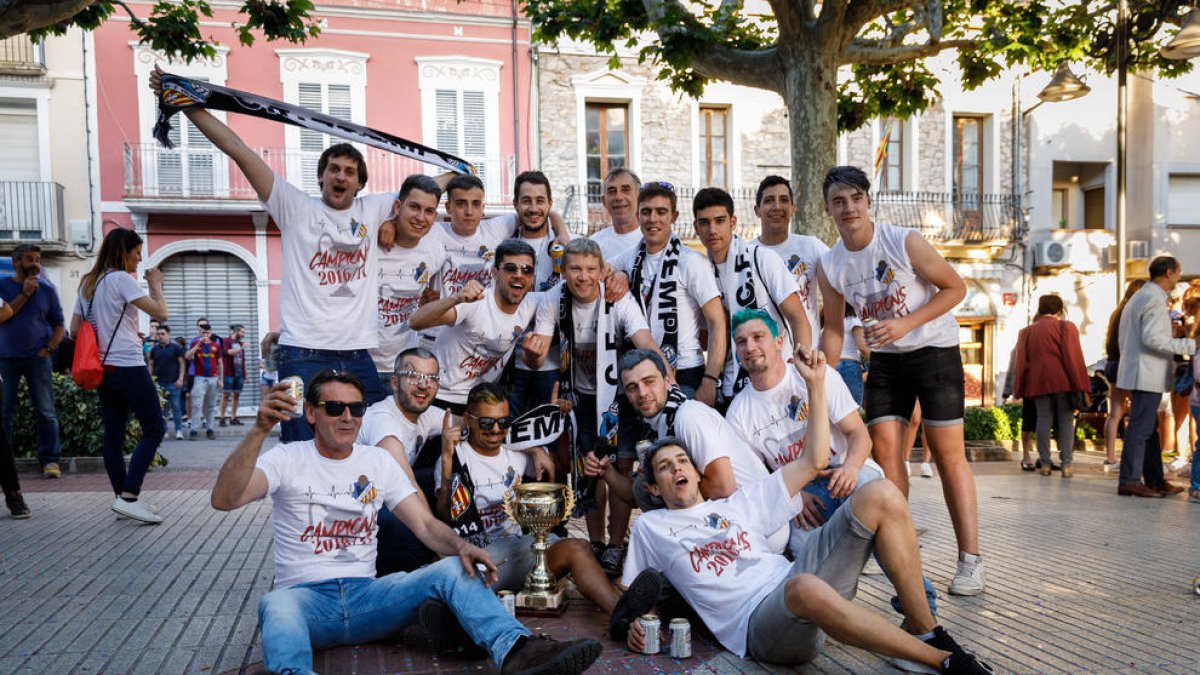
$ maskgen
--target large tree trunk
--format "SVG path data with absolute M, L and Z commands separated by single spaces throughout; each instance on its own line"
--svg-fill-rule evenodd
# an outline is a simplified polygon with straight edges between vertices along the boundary
M 821 187 L 825 172 L 836 164 L 837 130 L 837 63 L 827 54 L 822 54 L 815 48 L 807 49 L 799 45 L 780 45 L 779 56 L 785 80 L 782 96 L 788 110 L 792 179 L 797 208 L 793 231 L 816 236 L 830 244 L 837 237 L 832 222 L 825 213 Z
M 68 19 L 93 4 L 95 0 L 0 0 L 0 39 L 24 33 L 32 30 L 49 26 Z

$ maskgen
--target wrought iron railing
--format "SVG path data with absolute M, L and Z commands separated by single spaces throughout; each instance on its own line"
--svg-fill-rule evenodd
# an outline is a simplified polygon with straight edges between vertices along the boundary
M 20 240 L 28 241 L 63 242 L 67 241 L 64 211 L 64 189 L 62 185 L 47 181 L 0 181 L 0 242 Z
M 255 192 L 236 165 L 219 150 L 209 145 L 168 149 L 154 143 L 125 144 L 124 156 L 125 198 L 139 200 L 170 200 L 182 198 L 200 200 L 258 200 Z M 373 148 L 367 148 L 364 153 L 368 169 L 367 193 L 397 192 L 407 175 L 417 173 L 436 175 L 445 171 L 431 165 Z M 272 170 L 311 193 L 317 194 L 316 168 L 320 153 L 296 149 L 258 148 L 257 152 Z M 487 156 L 465 158 L 475 163 L 485 184 L 489 203 L 511 203 L 511 181 L 514 176 L 514 157 Z
M 931 241 L 943 243 L 981 244 L 1016 240 L 1023 236 L 1019 198 L 1012 194 L 961 195 L 953 193 L 912 192 L 881 192 L 873 195 L 873 217 L 877 220 L 920 230 Z M 598 185 L 588 185 L 586 189 L 574 184 L 566 189 L 563 214 L 573 232 L 586 235 L 610 225 Z M 756 238 L 759 233 L 758 220 L 753 211 L 755 191 L 752 187 L 730 190 L 738 220 L 737 233 L 744 238 Z M 677 186 L 679 217 L 675 230 L 682 239 L 695 240 L 691 202 L 698 188 Z

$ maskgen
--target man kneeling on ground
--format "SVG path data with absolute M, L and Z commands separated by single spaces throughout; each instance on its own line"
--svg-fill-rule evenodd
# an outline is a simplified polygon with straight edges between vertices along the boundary
M 678 438 L 661 438 L 649 450 L 642 470 L 648 490 L 662 498 L 667 508 L 646 512 L 634 524 L 622 582 L 629 586 L 647 587 L 646 577 L 659 577 L 658 569 L 698 613 L 723 646 L 739 656 L 777 664 L 803 664 L 815 658 L 827 633 L 841 642 L 892 658 L 902 669 L 919 672 L 991 673 L 991 668 L 960 647 L 934 620 L 925 601 L 917 542 L 906 500 L 891 481 L 874 481 L 856 489 L 847 507 L 838 509 L 796 555 L 794 563 L 768 549 L 766 535 L 782 527 L 803 508 L 796 496 L 827 464 L 830 452 L 830 433 L 825 390 L 825 359 L 818 351 L 810 364 L 795 363 L 808 387 L 810 407 L 804 454 L 764 480 L 741 487 L 728 499 L 706 501 L 700 494 L 700 476 L 684 443 Z M 863 565 L 874 548 L 895 585 L 905 611 L 907 632 L 891 623 L 884 616 L 852 602 Z M 646 637 L 639 622 L 632 622 L 627 639 L 630 649 L 641 652 Z
M 259 455 L 270 428 L 290 417 L 298 402 L 287 394 L 287 384 L 275 385 L 260 406 L 254 426 L 220 469 L 211 497 L 213 508 L 228 511 L 270 495 L 273 507 L 275 588 L 258 603 L 265 667 L 275 673 L 311 673 L 314 649 L 380 640 L 416 621 L 419 607 L 427 598 L 444 601 L 459 617 L 473 641 L 485 647 L 504 673 L 580 673 L 598 657 L 601 647 L 595 640 L 558 642 L 532 634 L 507 613 L 485 581 L 475 577 L 477 567 L 494 580 L 497 570 L 487 553 L 459 538 L 435 517 L 398 463 L 382 448 L 354 444 L 365 409 L 363 383 L 352 374 L 327 369 L 316 373 L 306 388 L 304 416 L 315 432 L 315 439 L 281 444 Z M 412 572 L 375 577 L 377 517 L 386 506 L 428 547 L 446 559 Z

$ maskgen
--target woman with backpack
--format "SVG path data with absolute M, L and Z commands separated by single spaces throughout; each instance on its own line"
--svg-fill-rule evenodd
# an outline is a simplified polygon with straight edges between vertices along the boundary
M 77 335 L 85 319 L 94 330 L 103 377 L 98 388 L 103 433 L 103 454 L 106 471 L 115 494 L 112 510 L 121 515 L 145 523 L 158 524 L 163 519 L 139 499 L 143 480 L 166 430 L 157 390 L 143 359 L 141 338 L 138 333 L 139 310 L 160 321 L 167 320 L 168 310 L 163 291 L 162 271 L 151 268 L 144 273 L 150 292 L 142 289 L 134 277 L 142 258 L 142 238 L 132 230 L 117 227 L 106 235 L 92 268 L 81 280 L 71 324 L 71 335 Z M 143 432 L 126 469 L 123 453 L 126 430 L 130 413 L 138 420 Z

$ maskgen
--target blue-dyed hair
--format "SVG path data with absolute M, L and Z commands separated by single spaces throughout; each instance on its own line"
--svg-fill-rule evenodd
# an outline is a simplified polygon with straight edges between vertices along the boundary
M 773 338 L 780 336 L 778 323 L 765 309 L 743 308 L 734 313 L 731 318 L 731 336 L 736 333 L 737 328 L 750 321 L 759 320 L 763 322 L 770 331 Z

